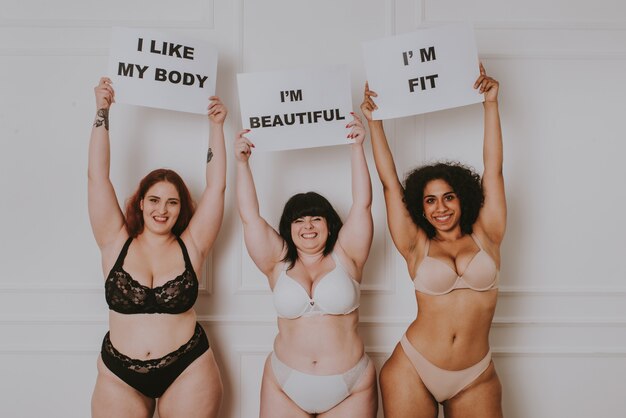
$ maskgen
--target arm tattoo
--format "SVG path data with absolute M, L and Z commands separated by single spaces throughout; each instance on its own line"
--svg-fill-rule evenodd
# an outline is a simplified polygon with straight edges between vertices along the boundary
M 207 163 L 208 163 L 212 160 L 213 156 L 213 153 L 211 148 L 209 147 L 207 154 Z
M 99 109 L 97 112 L 97 116 L 95 121 L 94 124 L 95 127 L 99 127 L 103 125 L 108 132 L 109 128 L 109 109 L 102 108 L 104 109 Z

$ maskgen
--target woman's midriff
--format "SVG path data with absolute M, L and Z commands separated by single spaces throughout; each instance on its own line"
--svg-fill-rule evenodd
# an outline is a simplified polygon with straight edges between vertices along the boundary
M 356 311 L 346 315 L 323 315 L 308 317 L 303 317 L 293 320 L 278 318 L 279 332 L 274 342 L 274 350 L 278 358 L 283 362 L 301 372 L 320 375 L 338 374 L 348 370 L 357 363 L 364 353 L 363 341 L 357 333 L 358 315 Z
M 482 292 L 466 289 L 459 289 L 444 295 L 433 296 L 416 291 L 418 310 L 417 318 L 407 329 L 406 334 L 411 345 L 432 363 L 441 368 L 449 370 L 461 370 L 476 364 L 485 356 L 489 349 L 489 333 L 496 305 L 498 290 Z
M 123 354 L 133 359 L 144 360 L 159 358 L 174 351 L 189 341 L 194 333 L 196 322 L 196 314 L 193 308 L 181 314 L 140 314 L 126 315 L 111 311 L 109 315 L 110 337 L 111 342 L 116 349 Z

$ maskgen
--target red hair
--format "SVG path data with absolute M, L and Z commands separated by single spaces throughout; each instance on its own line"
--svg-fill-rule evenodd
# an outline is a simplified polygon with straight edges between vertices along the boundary
M 181 177 L 177 173 L 172 170 L 166 169 L 156 169 L 151 172 L 141 180 L 137 189 L 133 195 L 127 200 L 126 207 L 126 225 L 128 232 L 131 237 L 136 237 L 142 232 L 144 227 L 143 214 L 140 205 L 141 200 L 145 197 L 146 192 L 155 184 L 163 181 L 168 182 L 174 185 L 178 192 L 180 200 L 180 212 L 172 231 L 174 235 L 179 236 L 189 224 L 195 208 L 189 191 Z

